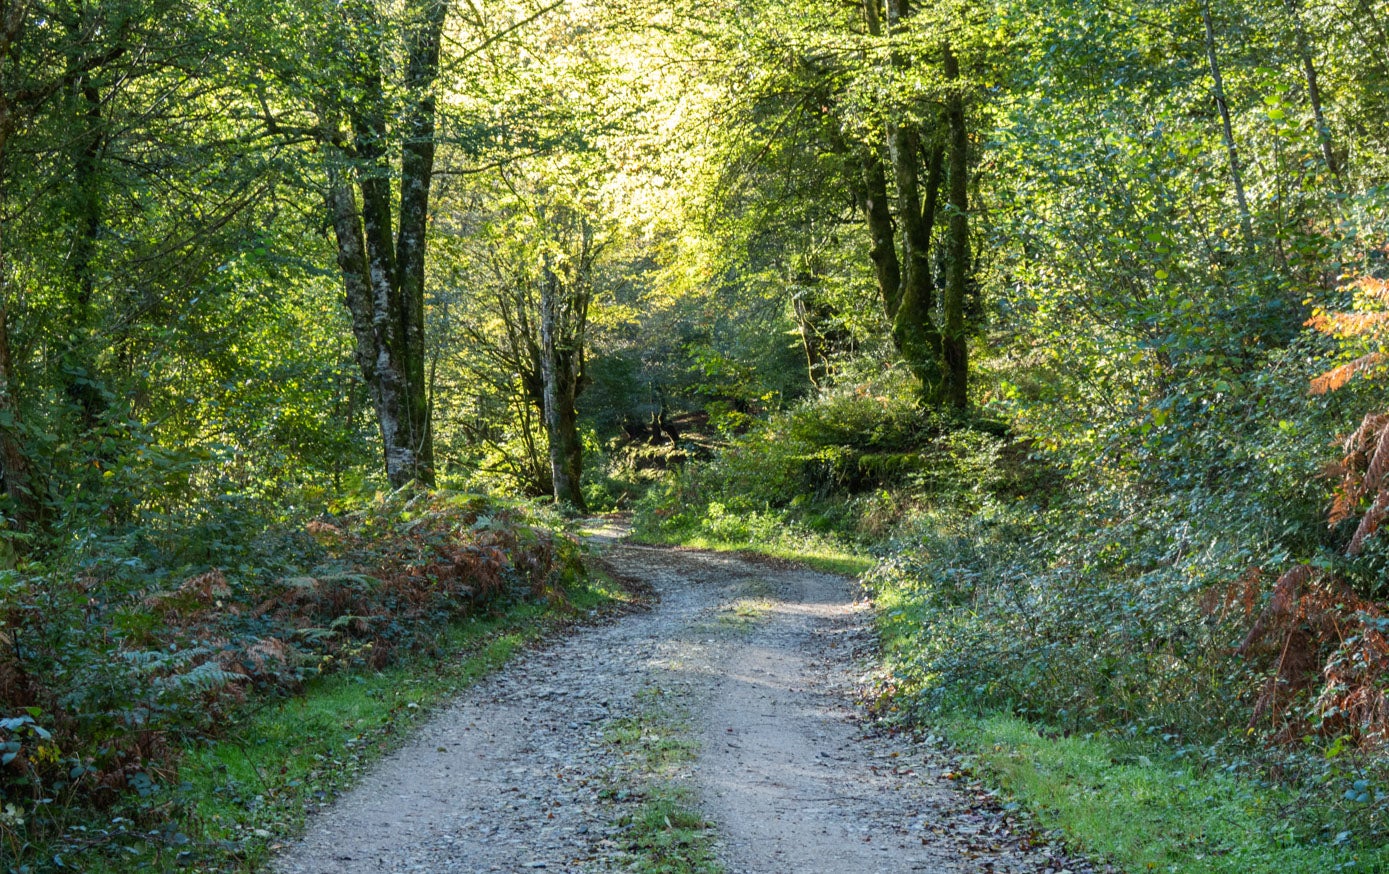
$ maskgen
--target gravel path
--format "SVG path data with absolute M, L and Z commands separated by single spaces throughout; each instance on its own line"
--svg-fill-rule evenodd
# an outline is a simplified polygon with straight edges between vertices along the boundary
M 720 856 L 729 874 L 863 874 L 867 872 L 1089 872 L 1092 867 L 1031 843 L 989 799 L 941 777 L 952 765 L 936 747 L 872 733 L 854 707 L 855 670 L 872 651 L 867 612 L 852 583 L 839 577 L 773 566 L 720 554 L 629 546 L 607 536 L 594 541 L 617 571 L 653 586 L 658 599 L 653 609 L 593 628 L 526 654 L 423 725 L 412 742 L 380 763 L 355 789 L 310 822 L 308 833 L 273 864 L 283 874 L 318 872 L 601 872 L 630 870 L 633 863 L 618 822 L 629 802 L 622 750 L 604 738 L 615 720 L 648 707 L 652 690 L 685 713 L 700 754 L 680 775 L 716 829 Z

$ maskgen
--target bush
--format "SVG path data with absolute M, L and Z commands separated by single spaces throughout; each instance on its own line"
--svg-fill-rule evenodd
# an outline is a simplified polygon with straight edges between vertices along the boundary
M 1195 554 L 1179 542 L 1168 540 L 1160 526 L 1141 528 L 1090 507 L 1061 502 L 1047 513 L 1025 504 L 990 504 L 968 517 L 935 511 L 916 519 L 913 536 L 903 536 L 867 580 L 883 609 L 894 680 L 913 707 L 929 710 L 959 707 L 1002 708 L 1076 729 L 1154 725 L 1169 733 L 1193 734 L 1209 740 L 1238 728 L 1248 715 L 1239 705 L 1248 682 L 1230 647 L 1242 617 L 1209 610 L 1201 594 L 1219 572 L 1240 567 L 1249 560 L 1245 547 L 1211 545 Z
M 240 533 L 241 541 L 229 549 L 211 548 L 199 557 L 267 558 L 261 565 L 155 567 L 146 538 L 128 537 L 126 553 L 88 551 L 114 547 L 114 541 L 79 543 L 59 565 L 30 564 L 0 574 L 0 615 L 5 646 L 0 651 L 0 812 L 0 845 L 15 859 L 22 848 L 55 834 L 75 807 L 162 823 L 169 812 L 141 802 L 177 780 L 177 751 L 193 739 L 218 736 L 248 701 L 291 692 L 311 677 L 352 665 L 379 668 L 401 653 L 431 649 L 447 624 L 519 599 L 557 599 L 581 571 L 578 542 L 558 531 L 558 520 L 528 508 L 469 495 L 403 492 L 384 495 L 355 511 Z M 206 515 L 196 527 L 204 533 L 215 516 Z
M 920 410 L 909 392 L 874 386 L 844 388 L 803 402 L 732 439 L 709 458 L 676 469 L 637 505 L 637 533 L 666 540 L 690 533 L 730 542 L 757 539 L 751 529 L 791 526 L 822 533 L 880 538 L 913 508 L 931 502 L 970 507 L 989 495 L 1012 495 L 1050 488 L 1044 469 L 1030 462 L 1028 447 L 1009 440 L 1001 427 L 985 421 L 962 421 Z

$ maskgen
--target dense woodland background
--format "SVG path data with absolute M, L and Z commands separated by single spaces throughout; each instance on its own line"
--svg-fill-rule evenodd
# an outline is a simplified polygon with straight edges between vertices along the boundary
M 1062 730 L 1150 738 L 1196 761 L 1288 785 L 1303 800 L 1284 812 L 1290 840 L 1369 846 L 1386 840 L 1389 783 L 1382 752 L 1389 730 L 1389 550 L 1376 532 L 1389 508 L 1389 407 L 1382 387 L 1389 295 L 1389 5 L 1379 0 L 909 0 L 450 3 L 443 0 L 0 0 L 0 859 L 38 871 L 55 853 L 159 858 L 190 840 L 175 796 L 180 756 L 256 701 L 292 693 L 325 669 L 379 667 L 453 621 L 514 598 L 555 597 L 579 571 L 577 546 L 547 502 L 571 511 L 633 510 L 647 539 L 871 551 L 889 669 L 883 698 L 912 720 L 956 708 L 1002 709 Z

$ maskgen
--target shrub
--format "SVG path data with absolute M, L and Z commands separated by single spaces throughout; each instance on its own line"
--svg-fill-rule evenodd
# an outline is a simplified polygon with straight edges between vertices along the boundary
M 564 587 L 582 572 L 578 542 L 559 531 L 558 520 L 538 511 L 468 495 L 403 491 L 382 496 L 351 512 L 288 523 L 256 533 L 229 554 L 240 557 L 270 550 L 272 542 L 301 551 L 301 566 L 284 555 L 262 567 L 156 567 L 137 554 L 89 554 L 90 543 L 71 551 L 60 565 L 27 565 L 0 575 L 0 811 L 0 845 L 15 851 L 54 833 L 72 807 L 100 809 L 161 823 L 169 812 L 140 804 L 177 779 L 177 751 L 191 739 L 217 736 L 251 698 L 286 694 L 312 676 L 350 666 L 380 667 L 402 653 L 429 648 L 448 623 L 517 599 L 562 599 Z
M 890 506 L 893 516 L 928 501 L 968 507 L 991 495 L 1012 495 L 1051 488 L 1045 470 L 1031 462 L 1029 447 L 1009 440 L 1001 426 L 984 421 L 956 419 L 920 410 L 909 393 L 876 385 L 842 388 L 805 401 L 734 438 L 708 458 L 677 469 L 638 503 L 637 530 L 647 536 L 676 537 L 682 532 L 733 541 L 749 539 L 748 527 L 760 516 L 776 520 L 765 524 L 773 528 L 788 524 L 826 533 L 851 534 L 866 519 L 866 534 L 877 537 L 894 527 L 898 519 L 886 520 L 880 510 Z

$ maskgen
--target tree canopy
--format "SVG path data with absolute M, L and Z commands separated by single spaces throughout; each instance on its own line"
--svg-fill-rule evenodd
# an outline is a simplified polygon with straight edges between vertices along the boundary
M 986 677 L 980 664 L 931 663 L 977 680 L 1016 709 L 1091 707 L 1093 722 L 1178 719 L 1155 702 L 1198 636 L 1207 672 L 1227 669 L 1205 629 L 1243 603 L 1240 657 L 1263 662 L 1208 697 L 1243 701 L 1269 737 L 1342 736 L 1377 744 L 1388 730 L 1381 673 L 1343 668 L 1353 657 L 1383 661 L 1386 550 L 1374 536 L 1389 507 L 1383 375 L 1389 251 L 1389 7 L 1379 0 L 869 0 L 614 2 L 0 0 L 0 617 L 0 636 L 99 627 L 112 652 L 133 646 L 130 618 L 159 581 L 217 572 L 239 587 L 289 566 L 273 536 L 370 501 L 433 489 L 542 500 L 575 512 L 636 509 L 669 527 L 801 526 L 910 553 L 928 506 L 984 539 L 1002 519 L 1039 543 L 1033 556 L 1000 559 L 1060 599 L 1034 608 L 1063 626 L 1064 577 L 1127 604 L 1109 671 L 1133 670 L 1153 694 L 1118 712 L 1065 700 L 1048 678 Z M 1364 653 L 1326 630 L 1354 621 Z M 1278 648 L 1307 656 L 1301 672 L 1269 655 Z M 68 591 L 67 608 L 37 618 L 54 591 Z M 958 634 L 997 641 L 953 612 Z M 1350 689 L 1381 702 L 1353 712 Z

